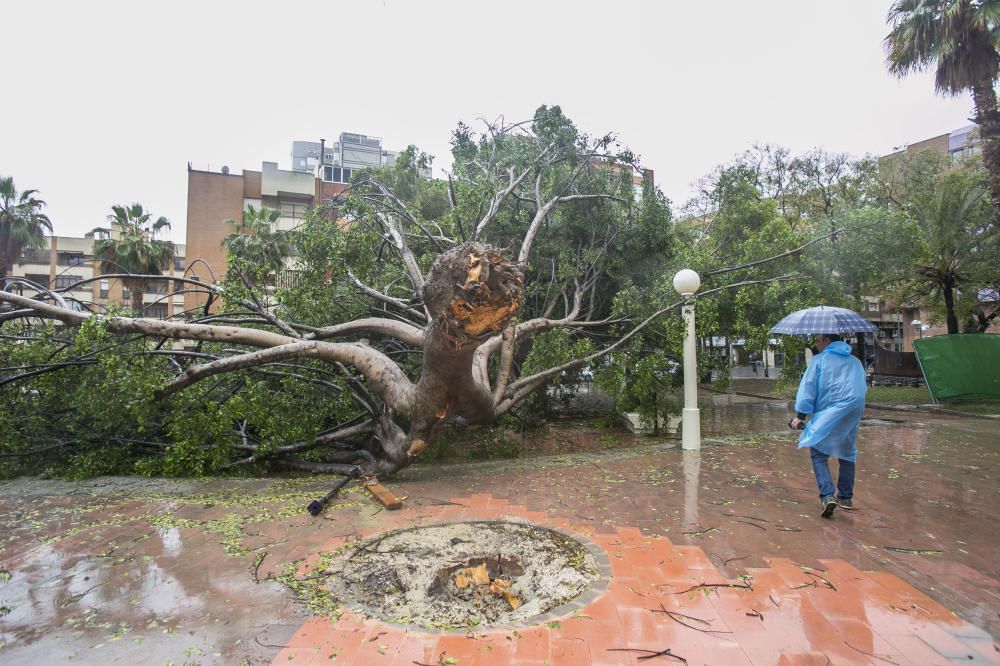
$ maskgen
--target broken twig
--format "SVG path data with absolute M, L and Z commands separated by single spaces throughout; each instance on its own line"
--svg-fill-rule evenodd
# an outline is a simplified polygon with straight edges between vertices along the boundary
M 723 583 L 700 583 L 683 591 L 670 593 L 676 595 L 683 594 L 701 589 L 728 588 L 744 589 L 752 591 L 753 587 L 749 584 Z
M 718 633 L 728 634 L 733 632 L 727 631 L 700 628 L 684 622 L 681 618 L 700 623 L 708 627 L 711 627 L 711 622 L 707 620 L 686 615 L 682 613 L 666 610 L 661 601 L 659 609 L 648 609 L 652 612 L 661 612 L 667 615 L 671 619 L 681 625 L 700 632 L 713 634 Z
M 873 653 L 867 652 L 856 647 L 852 645 L 845 640 L 845 645 L 858 652 L 865 655 L 879 660 L 887 663 L 894 664 L 898 663 L 886 657 L 881 656 Z
M 659 651 L 635 648 L 610 648 L 606 651 L 616 651 L 637 652 L 648 653 L 644 655 L 637 657 L 637 660 L 647 660 L 662 656 L 670 658 L 682 663 L 688 663 L 686 659 L 671 652 L 670 647 Z

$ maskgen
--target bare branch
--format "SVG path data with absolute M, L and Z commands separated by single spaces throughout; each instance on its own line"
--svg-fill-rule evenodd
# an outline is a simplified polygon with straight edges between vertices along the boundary
M 844 229 L 826 234 L 811 240 L 800 246 L 780 253 L 764 259 L 757 260 L 734 266 L 711 270 L 705 273 L 705 277 L 710 277 L 753 267 L 782 259 L 791 256 L 795 255 L 812 245 L 835 235 L 846 231 L 857 230 L 874 225 L 865 225 L 848 229 Z
M 362 292 L 382 302 L 403 310 L 409 313 L 419 319 L 428 320 L 426 313 L 422 313 L 411 307 L 407 301 L 387 295 L 362 283 L 353 273 L 349 268 L 346 272 L 349 278 Z
M 473 234 L 473 240 L 478 240 L 482 232 L 497 214 L 503 201 L 510 195 L 525 178 L 530 173 L 531 169 L 526 169 L 519 175 L 515 176 L 515 172 L 512 166 L 507 174 L 510 180 L 508 187 L 493 196 L 490 202 L 488 210 L 476 227 Z M 542 151 L 543 156 L 546 151 Z

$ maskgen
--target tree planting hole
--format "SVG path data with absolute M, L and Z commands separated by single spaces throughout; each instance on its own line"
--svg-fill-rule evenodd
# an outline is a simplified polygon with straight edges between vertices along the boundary
M 409 528 L 390 532 L 359 545 L 348 553 L 334 579 L 333 593 L 353 601 L 371 615 L 391 622 L 443 629 L 460 629 L 525 623 L 580 596 L 601 576 L 596 559 L 584 544 L 561 532 L 525 523 L 498 521 L 476 521 Z

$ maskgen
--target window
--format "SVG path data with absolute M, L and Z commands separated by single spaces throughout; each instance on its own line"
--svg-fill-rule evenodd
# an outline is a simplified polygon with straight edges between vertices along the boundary
M 144 307 L 144 316 L 161 319 L 165 319 L 167 315 L 167 305 L 164 303 L 157 303 Z
M 67 252 L 59 252 L 57 256 L 58 264 L 64 266 L 79 266 L 85 264 L 85 257 L 83 253 Z
M 307 209 L 307 205 L 302 203 L 282 202 L 279 204 L 282 217 L 297 219 L 301 219 L 305 216 Z
M 101 280 L 99 286 L 99 298 L 104 299 L 109 299 L 109 280 Z
M 351 168 L 332 166 L 325 166 L 323 174 L 323 180 L 327 182 L 349 183 L 354 170 Z
M 867 302 L 867 310 L 870 312 L 876 312 L 880 310 L 880 304 L 877 302 Z
M 43 287 L 48 288 L 49 284 L 49 274 L 25 274 L 25 279 L 35 284 L 37 284 Z
M 127 301 L 131 299 L 131 294 L 130 290 L 127 286 L 123 286 L 122 291 L 122 299 Z
M 183 271 L 185 267 L 185 257 L 178 257 L 174 256 L 174 270 Z
M 61 275 L 56 277 L 55 282 L 55 289 L 64 289 L 69 287 L 82 279 L 80 276 L 70 275 Z

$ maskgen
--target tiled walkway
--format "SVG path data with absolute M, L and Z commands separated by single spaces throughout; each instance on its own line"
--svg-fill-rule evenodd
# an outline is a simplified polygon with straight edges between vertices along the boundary
M 485 664 L 554 665 L 674 663 L 726 665 L 804 664 L 999 664 L 1000 656 L 990 636 L 891 574 L 863 572 L 842 560 L 820 560 L 822 568 L 800 566 L 785 558 L 768 558 L 768 567 L 747 569 L 744 578 L 726 579 L 698 546 L 675 545 L 666 537 L 645 535 L 632 526 L 598 534 L 484 494 L 472 494 L 439 506 L 421 506 L 382 516 L 381 527 L 352 535 L 361 539 L 394 527 L 453 520 L 512 519 L 581 533 L 607 552 L 613 571 L 606 593 L 587 606 L 545 624 L 505 630 L 457 633 L 428 633 L 347 612 L 336 621 L 316 617 L 305 622 L 271 664 L 326 664 L 463 666 Z M 302 565 L 300 574 L 316 573 L 320 552 L 333 552 L 347 543 L 347 537 L 336 537 Z M 643 659 L 669 648 L 669 654 Z
M 821 520 L 808 454 L 794 448 L 784 403 L 739 402 L 703 410 L 704 447 L 699 453 L 681 452 L 671 440 L 584 453 L 596 439 L 628 438 L 575 421 L 547 431 L 551 456 L 482 463 L 420 463 L 386 483 L 405 501 L 402 511 L 383 511 L 359 487 L 349 487 L 316 519 L 303 507 L 329 490 L 330 478 L 244 479 L 173 481 L 127 478 L 63 482 L 30 478 L 0 482 L 0 665 L 17 666 L 70 663 L 111 665 L 374 664 L 457 666 L 510 663 L 634 664 L 647 653 L 610 651 L 627 648 L 672 652 L 692 664 L 910 664 L 998 663 L 992 636 L 1000 638 L 1000 485 L 1000 450 L 993 421 L 941 418 L 887 413 L 860 429 L 856 510 Z M 335 598 L 293 585 L 292 573 L 340 544 L 416 523 L 495 515 L 566 528 L 604 549 L 614 569 L 608 591 L 584 610 L 513 631 L 429 635 L 346 614 L 334 625 L 310 611 L 310 605 L 333 606 Z M 748 574 L 753 590 L 730 588 L 683 592 L 703 582 L 739 582 Z M 664 654 L 641 664 L 682 663 Z

